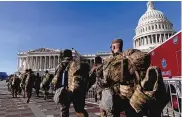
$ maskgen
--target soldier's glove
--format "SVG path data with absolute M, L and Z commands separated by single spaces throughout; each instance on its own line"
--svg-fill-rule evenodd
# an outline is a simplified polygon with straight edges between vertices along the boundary
M 132 87 L 128 85 L 120 85 L 120 95 L 124 96 L 130 99 L 132 95 L 134 92 L 134 91 L 133 87 Z

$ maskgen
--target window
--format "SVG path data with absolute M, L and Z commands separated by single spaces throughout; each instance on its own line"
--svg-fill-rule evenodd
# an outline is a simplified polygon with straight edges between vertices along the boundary
M 150 37 L 150 43 L 152 43 L 152 39 Z
M 178 37 L 177 36 L 173 39 L 173 43 L 176 44 L 178 43 Z

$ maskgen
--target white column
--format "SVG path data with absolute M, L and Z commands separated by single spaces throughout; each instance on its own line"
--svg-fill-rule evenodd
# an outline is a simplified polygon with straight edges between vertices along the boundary
M 138 47 L 138 38 L 137 41 L 136 47 Z
M 139 37 L 138 41 L 139 39 L 139 46 L 137 47 L 141 46 L 141 39 Z
M 19 72 L 19 68 L 20 64 L 19 66 L 20 61 L 19 63 L 20 59 L 20 57 L 18 57 L 17 60 L 17 69 Z
M 168 38 L 167 39 L 169 39 L 169 38 L 170 37 L 168 33 Z
M 158 43 L 158 41 L 157 34 L 155 34 L 156 43 Z
M 44 68 L 47 69 L 46 59 L 47 57 L 46 55 L 45 58 Z
M 27 57 L 27 69 L 29 69 L 29 57 Z
M 42 71 L 42 56 L 40 56 L 40 68 Z
M 58 65 L 60 61 L 59 57 L 60 59 L 60 55 L 58 55 Z
M 160 33 L 159 39 L 159 43 L 163 42 L 162 41 L 162 38 L 160 37 L 162 37 Z
M 31 63 L 30 61 L 31 64 L 30 65 L 31 67 L 29 68 L 33 69 L 33 57 L 30 57 Z
M 38 67 L 38 56 L 36 56 L 35 64 L 35 68 L 37 71 Z
M 43 62 L 43 60 L 44 56 L 42 56 L 42 68 L 44 71 L 44 64 L 45 58 Z
M 153 35 L 151 35 L 152 44 L 154 44 Z
M 49 68 L 51 68 L 51 56 L 49 56 Z
M 54 64 L 53 68 L 57 67 L 56 66 L 56 56 L 54 56 Z
M 33 56 L 33 69 L 35 69 L 35 64 L 36 66 L 35 61 L 35 56 Z
M 33 55 L 32 58 L 32 71 L 34 68 L 34 64 Z
M 25 59 L 26 63 L 25 69 L 28 69 L 28 55 Z

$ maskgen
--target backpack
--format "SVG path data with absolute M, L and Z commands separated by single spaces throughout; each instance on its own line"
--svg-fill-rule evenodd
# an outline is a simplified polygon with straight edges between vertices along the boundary
M 88 80 L 86 79 L 88 78 L 89 66 L 87 64 L 79 62 L 81 61 L 79 60 L 72 60 L 74 61 L 70 61 L 70 63 L 65 67 L 67 68 L 63 69 L 63 65 L 62 63 L 57 67 L 55 76 L 54 77 L 52 82 L 54 85 L 57 84 L 62 87 L 60 89 L 59 87 L 56 91 L 53 99 L 57 104 L 60 103 L 64 102 L 64 99 L 65 95 L 68 96 L 67 91 L 65 88 L 66 87 L 68 87 L 68 90 L 73 92 L 78 89 L 82 89 L 81 90 L 85 89 L 85 85 Z M 62 83 L 63 79 L 63 77 L 65 78 L 64 81 L 64 83 Z M 64 73 L 65 75 L 62 74 Z M 75 79 L 76 78 L 78 79 Z
M 144 78 L 137 86 L 137 87 L 130 100 L 130 104 L 134 109 L 137 113 L 142 111 L 143 112 L 150 110 L 155 110 L 159 112 L 162 112 L 163 108 L 166 106 L 170 99 L 170 98 L 165 88 L 164 82 L 163 81 L 162 74 L 160 68 L 159 68 L 155 66 L 151 66 L 146 70 L 146 74 Z
M 72 91 L 73 93 L 76 90 L 83 90 L 87 89 L 86 84 L 88 84 L 89 80 L 89 70 L 90 72 L 89 65 L 86 63 L 82 63 L 81 60 L 77 59 L 78 60 L 73 60 L 70 64 L 68 70 L 68 90 Z
M 127 58 L 131 63 L 133 68 L 134 67 L 136 68 L 134 69 L 139 71 L 143 70 L 141 71 L 146 71 L 150 65 L 151 61 L 150 59 L 150 55 L 145 52 L 139 51 L 141 50 L 133 49 L 127 49 L 127 50 L 123 52 L 123 56 Z

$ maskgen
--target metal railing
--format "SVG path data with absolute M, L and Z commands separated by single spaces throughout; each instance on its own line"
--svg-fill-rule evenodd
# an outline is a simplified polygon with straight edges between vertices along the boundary
M 166 86 L 166 89 L 170 95 L 170 101 L 166 106 L 164 109 L 162 114 L 165 116 L 172 117 L 180 117 L 182 116 L 181 109 L 181 82 L 182 81 L 178 80 L 165 79 L 164 82 Z
M 169 94 L 170 92 L 170 101 L 163 110 L 162 115 L 162 117 L 180 117 L 182 116 L 181 109 L 181 82 L 180 80 L 164 80 L 165 86 L 166 86 L 166 90 L 167 90 Z M 99 103 L 95 98 L 96 92 L 96 88 L 92 87 L 88 92 L 86 96 L 86 101 L 90 102 L 91 103 L 99 104 Z

